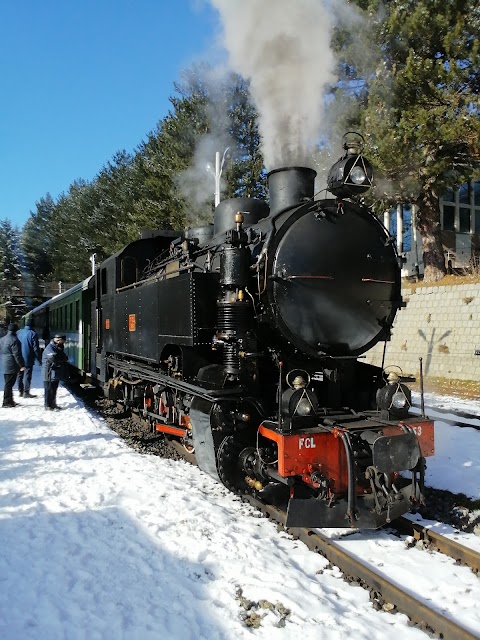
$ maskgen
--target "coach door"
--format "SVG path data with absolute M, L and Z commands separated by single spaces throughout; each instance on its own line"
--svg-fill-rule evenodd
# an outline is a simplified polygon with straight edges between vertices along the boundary
M 101 353 L 103 340 L 102 331 L 101 295 L 101 288 L 102 282 L 101 272 L 105 272 L 105 269 L 100 269 L 97 273 L 95 284 L 95 299 L 91 304 L 91 374 L 93 378 L 97 379 L 101 378 L 102 362 L 102 358 Z

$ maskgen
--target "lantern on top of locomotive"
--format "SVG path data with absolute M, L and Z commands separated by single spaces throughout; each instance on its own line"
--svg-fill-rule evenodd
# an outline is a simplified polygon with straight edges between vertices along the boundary
M 331 193 L 339 198 L 349 197 L 359 195 L 366 192 L 372 185 L 373 175 L 373 170 L 371 164 L 362 154 L 364 146 L 364 140 L 362 136 L 355 132 L 348 132 L 343 136 L 344 140 L 343 147 L 346 153 L 331 167 L 327 180 L 327 188 Z

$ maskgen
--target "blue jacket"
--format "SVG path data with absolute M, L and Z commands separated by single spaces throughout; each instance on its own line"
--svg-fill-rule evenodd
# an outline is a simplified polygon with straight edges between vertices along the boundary
M 26 367 L 33 367 L 36 358 L 41 365 L 42 359 L 39 345 L 39 341 L 36 332 L 28 326 L 26 326 L 17 332 L 17 337 L 21 345 L 22 354 Z
M 21 368 L 25 366 L 21 351 L 21 346 L 14 332 L 8 331 L 4 337 L 0 339 L 0 353 L 2 369 L 4 374 L 16 374 Z
M 67 368 L 68 358 L 63 349 L 52 340 L 46 347 L 43 353 L 42 362 L 42 372 L 44 381 L 56 381 L 66 379 L 68 376 Z

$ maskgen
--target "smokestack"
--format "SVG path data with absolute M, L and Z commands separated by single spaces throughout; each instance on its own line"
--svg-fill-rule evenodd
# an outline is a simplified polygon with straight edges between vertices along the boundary
M 295 206 L 303 203 L 305 199 L 311 199 L 314 195 L 314 185 L 316 174 L 315 170 L 305 167 L 285 167 L 271 171 L 267 176 L 270 199 L 270 214 L 274 214 L 285 208 Z

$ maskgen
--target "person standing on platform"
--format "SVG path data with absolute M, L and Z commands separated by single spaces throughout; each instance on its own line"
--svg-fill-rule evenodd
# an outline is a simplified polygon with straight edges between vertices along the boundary
M 17 403 L 14 402 L 13 395 L 13 389 L 17 376 L 18 372 L 24 370 L 25 366 L 22 355 L 20 343 L 16 336 L 18 328 L 17 324 L 12 323 L 8 325 L 8 330 L 6 335 L 0 339 L 0 350 L 1 360 L 4 376 L 4 388 L 3 407 L 15 407 Z
M 25 397 L 35 397 L 35 395 L 30 393 L 30 389 L 34 363 L 35 359 L 42 365 L 42 359 L 39 345 L 39 341 L 36 333 L 33 329 L 33 319 L 31 318 L 26 321 L 25 327 L 18 331 L 17 337 L 21 345 L 22 354 L 25 364 L 25 369 L 18 372 L 17 379 L 19 395 Z
M 66 339 L 65 335 L 56 334 L 44 350 L 42 360 L 42 366 L 45 391 L 45 409 L 50 410 L 58 410 L 62 408 L 56 405 L 56 398 L 59 382 L 67 377 L 67 367 L 68 357 L 64 351 L 64 347 Z

